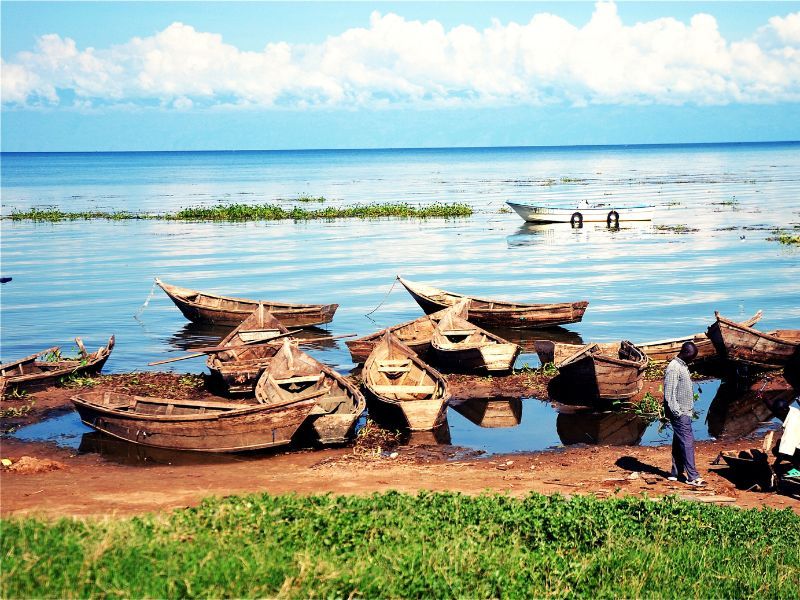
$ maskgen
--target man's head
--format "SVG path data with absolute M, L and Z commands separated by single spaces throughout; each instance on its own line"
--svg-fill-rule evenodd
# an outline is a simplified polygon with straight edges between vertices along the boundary
M 678 355 L 680 359 L 687 363 L 695 359 L 698 353 L 696 345 L 692 342 L 684 342 Z

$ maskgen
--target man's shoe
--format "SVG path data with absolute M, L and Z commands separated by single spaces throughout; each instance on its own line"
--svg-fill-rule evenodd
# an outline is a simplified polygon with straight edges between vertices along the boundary
M 668 476 L 667 479 L 669 481 L 676 482 L 678 481 L 678 477 L 674 476 Z
M 707 483 L 702 479 L 698 477 L 698 478 L 691 480 L 686 481 L 686 485 L 688 485 L 694 487 L 704 487 Z

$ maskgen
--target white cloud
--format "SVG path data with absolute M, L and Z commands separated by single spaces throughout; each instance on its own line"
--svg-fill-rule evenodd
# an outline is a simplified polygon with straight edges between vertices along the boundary
M 5 105 L 53 105 L 65 102 L 58 90 L 71 90 L 76 106 L 146 102 L 181 110 L 207 106 L 270 107 L 376 107 L 396 105 L 435 106 L 565 103 L 572 104 L 722 104 L 734 102 L 757 103 L 800 100 L 800 13 L 773 17 L 748 40 L 731 42 L 723 38 L 712 15 L 696 14 L 688 24 L 669 17 L 631 25 L 623 24 L 613 2 L 598 2 L 590 22 L 580 28 L 555 15 L 540 12 L 525 24 L 496 22 L 482 31 L 462 24 L 447 31 L 438 21 L 409 21 L 395 14 L 372 13 L 368 28 L 352 28 L 315 45 L 268 43 L 261 52 L 241 51 L 220 37 L 177 22 L 154 35 L 104 49 L 78 49 L 74 41 L 55 34 L 40 37 L 35 49 L 2 63 L 2 100 Z

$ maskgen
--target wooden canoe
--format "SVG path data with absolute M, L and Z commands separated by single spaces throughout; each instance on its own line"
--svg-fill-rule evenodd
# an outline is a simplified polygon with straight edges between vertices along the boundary
M 315 405 L 307 419 L 317 440 L 324 444 L 336 444 L 345 442 L 353 434 L 356 422 L 366 408 L 366 401 L 358 388 L 333 369 L 317 361 L 288 340 L 284 340 L 282 345 L 257 382 L 255 390 L 257 400 L 268 403 L 286 401 L 292 398 L 313 398 Z
M 231 395 L 240 394 L 253 395 L 257 380 L 281 346 L 283 338 L 272 343 L 269 340 L 283 334 L 288 334 L 289 330 L 274 317 L 263 303 L 259 303 L 256 309 L 237 327 L 226 336 L 218 345 L 233 348 L 211 354 L 206 363 L 210 371 L 212 385 Z
M 698 354 L 693 362 L 711 359 L 718 355 L 711 341 L 705 333 L 700 333 L 682 338 L 675 338 L 634 344 L 644 352 L 651 361 L 668 361 L 677 356 L 683 344 L 688 341 L 694 342 L 698 350 Z M 541 363 L 545 364 L 562 360 L 579 349 L 583 345 L 557 342 L 549 340 L 535 340 L 534 348 L 540 359 Z M 751 326 L 761 318 L 763 313 L 759 310 L 753 317 L 741 322 L 740 325 Z
M 156 277 L 155 282 L 171 299 L 187 319 L 196 322 L 237 325 L 250 315 L 257 307 L 260 301 L 211 294 L 168 284 Z M 269 311 L 286 327 L 302 327 L 327 323 L 332 320 L 338 304 L 321 305 L 317 304 L 294 304 L 262 301 Z
M 73 375 L 92 375 L 100 372 L 114 348 L 115 340 L 113 334 L 106 345 L 91 353 L 87 352 L 80 337 L 75 339 L 77 345 L 80 351 L 80 358 L 68 360 L 59 360 L 59 347 L 52 347 L 19 360 L 0 365 L 0 392 L 13 389 L 28 391 L 40 390 L 58 383 L 61 378 Z M 46 360 L 52 357 L 56 360 Z
M 571 355 L 554 363 L 558 369 L 562 394 L 567 398 L 578 400 L 602 399 L 607 400 L 631 398 L 642 390 L 644 374 L 648 361 L 646 355 L 628 340 L 619 343 L 603 344 L 589 344 L 582 347 Z
M 416 319 L 386 328 L 372 334 L 351 340 L 345 342 L 349 350 L 354 363 L 364 363 L 374 348 L 383 338 L 387 332 L 394 336 L 407 346 L 419 356 L 424 357 L 430 349 L 435 324 L 444 316 L 447 308 L 429 315 L 425 315 Z
M 447 402 L 450 396 L 445 379 L 440 373 L 425 363 L 410 349 L 388 332 L 365 361 L 362 375 L 364 388 L 370 414 L 376 421 L 393 422 L 408 429 L 421 431 L 434 429 L 444 421 Z
M 84 393 L 74 396 L 72 401 L 81 419 L 86 425 L 106 434 L 133 443 L 160 448 L 209 452 L 234 452 L 265 448 L 288 444 L 297 430 L 315 406 L 313 398 L 304 399 L 296 398 L 270 404 L 204 400 L 198 401 L 143 397 L 126 394 L 99 391 Z
M 785 366 L 795 354 L 800 346 L 800 330 L 779 330 L 766 333 L 727 319 L 715 312 L 716 322 L 708 328 L 707 334 L 720 356 L 727 359 L 761 368 L 771 369 Z
M 501 373 L 510 371 L 521 350 L 519 346 L 511 343 L 473 324 L 468 321 L 470 300 L 465 298 L 447 310 L 434 329 L 431 343 L 435 364 L 446 372 L 478 372 Z
M 430 314 L 454 305 L 461 300 L 466 298 L 470 299 L 470 321 L 483 325 L 517 328 L 539 328 L 577 322 L 581 320 L 588 305 L 588 301 L 548 304 L 535 304 L 478 298 L 445 291 L 428 285 L 412 282 L 398 276 L 398 280 L 408 291 L 425 313 Z
M 696 345 L 698 354 L 694 361 L 705 360 L 715 357 L 717 353 L 712 342 L 706 333 L 698 333 L 693 335 L 681 338 L 675 338 L 644 343 L 636 344 L 653 361 L 668 361 L 674 358 L 679 352 L 683 343 L 690 341 Z M 748 319 L 739 323 L 740 326 L 751 327 L 761 319 L 763 313 L 760 309 L 755 315 Z
M 483 428 L 509 428 L 518 426 L 521 422 L 523 405 L 521 398 L 494 399 L 474 398 L 451 404 L 452 408 L 473 423 Z

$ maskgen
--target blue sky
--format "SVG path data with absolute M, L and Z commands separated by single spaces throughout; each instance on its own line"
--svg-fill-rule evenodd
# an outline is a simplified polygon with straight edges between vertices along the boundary
M 377 3 L 9 2 L 2 3 L 2 150 L 7 151 L 56 151 L 396 147 L 597 144 L 800 140 L 800 2 L 618 2 L 499 2 Z

